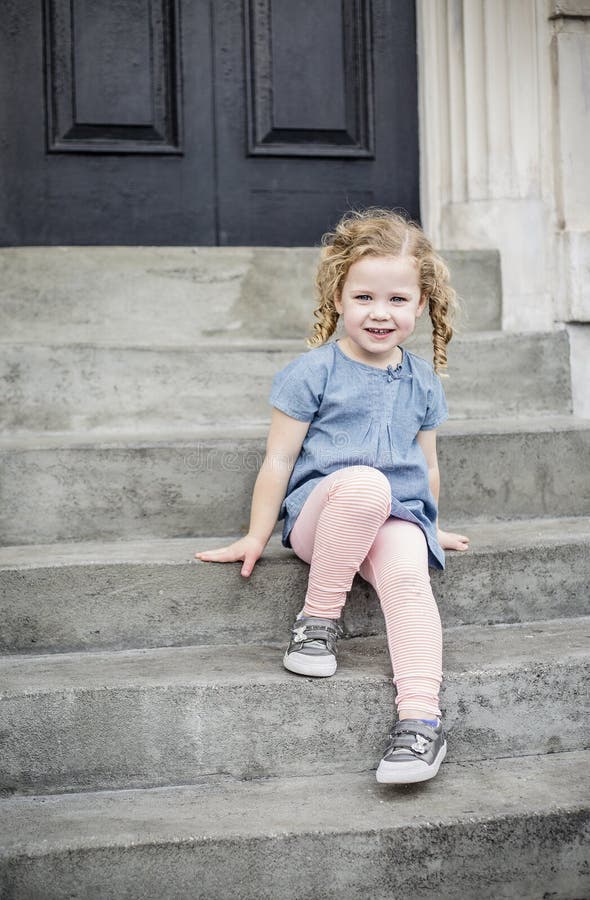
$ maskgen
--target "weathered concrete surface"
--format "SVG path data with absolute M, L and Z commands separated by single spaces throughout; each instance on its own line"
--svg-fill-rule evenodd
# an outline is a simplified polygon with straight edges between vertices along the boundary
M 204 337 L 233 337 L 266 339 L 307 336 L 313 323 L 315 269 L 319 252 L 318 248 L 176 247 L 33 247 L 0 249 L 0 341 L 6 342 L 144 344 L 189 346 Z M 499 254 L 495 251 L 442 251 L 451 266 L 453 282 L 462 299 L 465 312 L 460 324 L 465 331 L 501 328 L 501 280 Z
M 128 428 L 166 429 L 204 424 L 267 422 L 270 416 L 268 401 L 273 375 L 306 349 L 304 341 L 242 342 L 203 342 L 190 348 L 163 349 L 156 347 L 131 348 L 71 345 L 4 344 L 0 358 L 0 431 L 56 431 Z M 565 331 L 545 334 L 507 335 L 491 332 L 458 338 L 449 348 L 449 378 L 444 381 L 452 418 L 570 413 L 571 401 L 568 339 Z M 422 338 L 407 347 L 432 362 L 432 345 Z
M 0 544 L 13 544 L 121 538 L 168 537 L 238 533 L 247 528 L 253 483 L 264 454 L 265 428 L 202 429 L 175 439 L 144 435 L 128 439 L 104 432 L 90 440 L 87 435 L 43 435 L 0 439 Z M 534 419 L 504 419 L 445 423 L 439 439 L 442 482 L 441 521 L 523 518 L 560 515 L 585 516 L 590 512 L 590 482 L 587 476 L 590 453 L 590 421 L 547 416 Z M 344 465 L 348 464 L 344 450 L 339 449 Z
M 250 579 L 240 577 L 240 564 L 228 565 L 205 564 L 193 559 L 195 550 L 231 543 L 231 537 L 203 539 L 8 547 L 0 549 L 0 653 L 35 653 L 213 643 L 283 641 L 305 594 L 308 567 L 274 537 Z M 468 530 L 472 545 L 468 554 L 448 553 L 446 572 L 431 571 L 432 581 L 445 625 L 480 624 L 579 616 L 587 613 L 590 584 L 590 518 L 470 524 Z M 364 636 L 384 632 L 383 618 L 373 590 L 358 577 L 343 615 L 347 635 Z
M 282 666 L 283 646 L 216 646 L 0 658 L 0 712 L 3 725 L 0 759 L 0 790 L 29 792 L 136 787 L 189 783 L 204 775 L 225 774 L 240 778 L 363 770 L 377 765 L 392 716 L 393 692 L 389 659 L 383 638 L 358 638 L 343 642 L 338 673 L 332 679 L 307 679 L 287 673 Z M 454 760 L 468 760 L 585 749 L 589 736 L 583 699 L 588 693 L 588 646 L 590 617 L 510 626 L 470 626 L 445 632 L 445 678 L 441 700 Z
M 309 776 L 142 791 L 7 799 L 0 802 L 0 893 L 5 900 L 225 900 L 358 900 L 362 897 L 383 900 L 405 895 L 411 884 L 411 896 L 419 900 L 533 900 L 543 897 L 571 900 L 588 896 L 590 885 L 587 856 L 590 818 L 584 798 L 590 794 L 588 753 L 574 752 L 547 756 L 457 764 L 445 763 L 435 782 L 399 789 L 376 785 L 372 773 L 315 777 L 311 786 Z
M 551 415 L 570 412 L 566 335 L 469 335 L 470 330 L 499 328 L 500 280 L 497 254 L 456 255 L 456 285 L 468 298 L 462 336 L 451 344 L 448 389 L 454 421 L 440 439 L 443 476 L 442 521 L 472 535 L 472 551 L 450 559 L 447 574 L 433 576 L 446 627 L 443 701 L 450 756 L 435 783 L 394 791 L 376 787 L 373 774 L 392 715 L 391 673 L 383 635 L 382 617 L 372 592 L 357 584 L 345 615 L 349 634 L 366 636 L 344 642 L 337 677 L 321 682 L 291 676 L 281 666 L 285 635 L 303 594 L 306 567 L 276 545 L 245 585 L 235 566 L 189 565 L 193 550 L 218 539 L 164 540 L 165 536 L 235 534 L 246 526 L 251 486 L 263 452 L 263 428 L 236 427 L 241 420 L 264 421 L 269 378 L 300 346 L 313 318 L 312 275 L 318 250 L 227 248 L 37 248 L 0 251 L 0 387 L 8 403 L 3 425 L 7 432 L 53 430 L 71 434 L 6 438 L 2 443 L 1 528 L 8 544 L 0 574 L 5 657 L 0 660 L 0 765 L 5 792 L 194 783 L 194 787 L 56 797 L 16 797 L 0 802 L 0 895 L 4 900 L 236 898 L 318 900 L 405 897 L 453 900 L 579 899 L 590 895 L 589 871 L 584 842 L 588 819 L 588 778 L 586 702 L 589 619 L 580 619 L 589 590 L 588 521 L 508 522 L 512 517 L 589 515 L 589 424 Z M 112 545 L 38 546 L 38 542 L 146 535 L 160 540 Z M 538 420 L 471 421 L 476 416 L 543 414 Z M 246 782 L 236 780 L 275 773 L 290 777 Z M 529 624 L 495 627 L 486 623 L 524 621 Z M 422 333 L 414 346 L 430 353 Z M 199 427 L 226 421 L 228 428 Z

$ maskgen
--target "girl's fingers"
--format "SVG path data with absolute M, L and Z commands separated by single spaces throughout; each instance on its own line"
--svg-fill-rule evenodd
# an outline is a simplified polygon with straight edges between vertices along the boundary
M 254 563 L 249 561 L 245 561 L 241 569 L 241 575 L 244 577 L 248 577 L 250 576 L 254 566 Z
M 244 577 L 248 577 L 251 573 L 257 561 L 263 553 L 264 546 L 257 541 L 244 539 L 231 545 L 224 547 L 206 551 L 197 551 L 194 555 L 196 559 L 209 562 L 234 562 L 242 560 L 243 564 L 241 569 L 241 573 Z
M 242 553 L 240 554 L 223 549 L 215 551 L 209 551 L 195 554 L 195 558 L 205 561 L 216 562 L 235 562 L 243 559 L 244 561 L 241 571 L 241 574 L 246 577 L 250 576 L 258 557 Z
M 231 551 L 231 547 L 225 547 L 214 550 L 199 552 L 195 553 L 195 558 L 205 561 L 216 561 L 223 562 L 234 561 L 242 557 Z
M 250 576 L 257 561 L 259 557 L 257 554 L 250 554 L 246 553 L 244 557 L 244 563 L 241 570 L 241 575 L 245 577 L 249 577 Z

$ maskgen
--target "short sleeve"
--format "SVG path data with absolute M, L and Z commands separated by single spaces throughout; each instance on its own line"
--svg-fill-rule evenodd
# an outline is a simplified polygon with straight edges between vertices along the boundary
M 441 380 L 437 374 L 433 373 L 431 386 L 428 391 L 428 404 L 426 414 L 420 430 L 432 430 L 436 428 L 448 418 L 448 408 Z
M 318 410 L 322 401 L 326 379 L 326 374 L 322 367 L 312 366 L 307 359 L 306 353 L 289 364 L 274 377 L 269 400 L 271 405 L 295 419 L 306 422 L 310 422 Z

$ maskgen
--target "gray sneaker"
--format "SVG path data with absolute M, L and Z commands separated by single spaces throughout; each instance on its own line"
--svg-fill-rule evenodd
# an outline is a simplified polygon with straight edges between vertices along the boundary
M 284 656 L 283 662 L 286 669 L 297 674 L 319 677 L 327 677 L 333 675 L 337 669 L 336 654 L 337 641 L 342 632 L 339 620 L 314 617 L 301 617 L 295 621 L 289 646 Z
M 441 722 L 435 729 L 421 720 L 411 719 L 397 721 L 390 734 L 389 742 L 376 773 L 377 782 L 385 784 L 407 784 L 429 780 L 436 775 L 446 755 L 447 746 Z

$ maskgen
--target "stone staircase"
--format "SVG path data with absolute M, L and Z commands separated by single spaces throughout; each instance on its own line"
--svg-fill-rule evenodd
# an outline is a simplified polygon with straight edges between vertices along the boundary
M 450 345 L 447 390 L 452 418 L 440 432 L 441 521 L 470 533 L 473 548 L 465 555 L 448 554 L 447 571 L 432 575 L 445 630 L 445 678 L 442 701 L 449 738 L 448 760 L 432 783 L 395 789 L 378 786 L 373 778 L 392 715 L 391 677 L 380 610 L 369 586 L 355 582 L 345 613 L 346 635 L 336 677 L 320 681 L 286 673 L 281 661 L 289 626 L 304 594 L 306 567 L 275 539 L 247 583 L 237 567 L 195 563 L 193 552 L 239 534 L 247 524 L 251 489 L 264 449 L 271 375 L 303 349 L 313 304 L 310 286 L 317 252 L 311 249 L 187 248 L 33 248 L 0 250 L 1 419 L 0 549 L 0 897 L 4 900 L 141 900 L 340 900 L 553 898 L 579 900 L 590 897 L 587 838 L 590 788 L 587 715 L 590 557 L 589 422 L 573 418 L 566 333 L 502 334 L 499 259 L 493 252 L 446 253 L 466 310 L 461 333 Z M 430 358 L 429 334 L 421 332 L 412 348 Z

